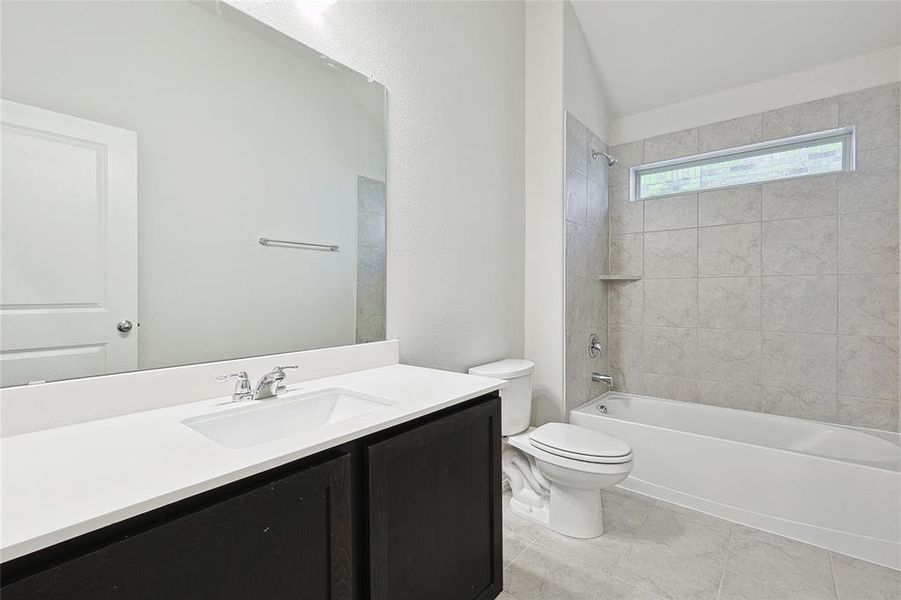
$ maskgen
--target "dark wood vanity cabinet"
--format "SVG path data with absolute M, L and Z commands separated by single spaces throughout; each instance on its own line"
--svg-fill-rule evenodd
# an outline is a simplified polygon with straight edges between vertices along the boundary
M 496 393 L 376 434 L 125 521 L 2 564 L 2 600 L 45 599 L 183 599 L 422 600 L 481 600 L 498 596 L 502 586 L 500 457 L 500 403 Z
M 82 554 L 2 588 L 3 600 L 50 598 L 96 600 L 108 598 L 152 599 L 167 598 L 279 600 L 293 598 L 324 600 L 352 598 L 351 468 L 349 456 L 345 455 L 265 483 L 204 508 L 200 508 Z
M 501 489 L 500 459 L 501 443 L 499 408 L 496 401 L 479 404 L 367 446 L 369 482 L 369 586 L 371 600 L 451 600 L 495 598 L 502 590 Z

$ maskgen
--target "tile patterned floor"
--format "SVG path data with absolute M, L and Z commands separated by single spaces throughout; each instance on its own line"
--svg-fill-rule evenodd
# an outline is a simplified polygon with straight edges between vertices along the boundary
M 511 513 L 505 496 L 504 528 L 505 590 L 497 600 L 828 600 L 901 600 L 901 576 L 899 572 L 669 504 L 617 489 L 603 494 L 605 536 L 591 540 L 578 540 L 559 535 Z

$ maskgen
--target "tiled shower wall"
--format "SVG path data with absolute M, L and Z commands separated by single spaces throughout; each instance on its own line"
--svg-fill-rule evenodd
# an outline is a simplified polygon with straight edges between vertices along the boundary
M 610 172 L 610 272 L 644 274 L 640 281 L 609 284 L 609 325 L 612 367 L 618 390 L 892 431 L 899 429 L 899 85 L 892 84 L 626 144 L 610 149 L 619 162 Z M 857 132 L 857 171 L 817 176 L 629 203 L 629 166 L 853 124 Z
M 356 335 L 356 343 L 385 340 L 386 290 L 386 187 L 384 182 L 358 175 L 357 182 L 357 198 L 358 202 L 357 221 Z
M 592 371 L 607 373 L 609 366 L 609 352 L 594 360 L 588 356 L 589 336 L 595 332 L 607 348 L 607 284 L 597 279 L 606 272 L 608 260 L 608 201 L 607 186 L 608 168 L 605 158 L 591 159 L 592 150 L 607 150 L 606 145 L 584 125 L 568 113 L 566 118 L 565 237 L 565 404 L 568 411 L 607 391 L 606 385 L 591 382 Z

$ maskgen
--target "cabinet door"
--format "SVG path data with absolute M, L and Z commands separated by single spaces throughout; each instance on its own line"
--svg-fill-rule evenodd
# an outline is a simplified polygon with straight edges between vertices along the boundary
M 308 600 L 352 598 L 351 458 L 345 456 L 290 474 L 104 546 L 2 588 L 3 600 L 56 598 L 96 600 L 109 598 L 130 599 L 301 599 Z
M 500 453 L 501 447 L 499 398 L 495 397 L 367 447 L 369 499 L 370 592 L 372 600 L 466 600 L 494 598 L 502 589 L 501 497 Z

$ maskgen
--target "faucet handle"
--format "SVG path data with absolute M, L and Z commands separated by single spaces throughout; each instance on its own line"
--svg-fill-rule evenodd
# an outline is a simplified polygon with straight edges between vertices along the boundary
M 299 369 L 299 365 L 288 365 L 274 368 L 274 372 L 280 375 L 278 383 L 274 392 L 276 395 L 287 390 L 287 386 L 282 383 L 286 376 L 285 371 L 288 370 L 295 370 Z
M 217 377 L 216 378 L 216 382 L 226 382 L 234 379 L 238 379 L 244 381 L 248 381 L 248 375 L 246 371 L 241 371 L 234 373 Z
M 238 372 L 221 376 L 216 378 L 216 382 L 225 382 L 236 379 L 237 380 L 233 396 L 233 401 L 240 401 L 252 399 L 253 393 L 251 389 L 251 384 L 248 375 L 246 371 L 240 371 Z

